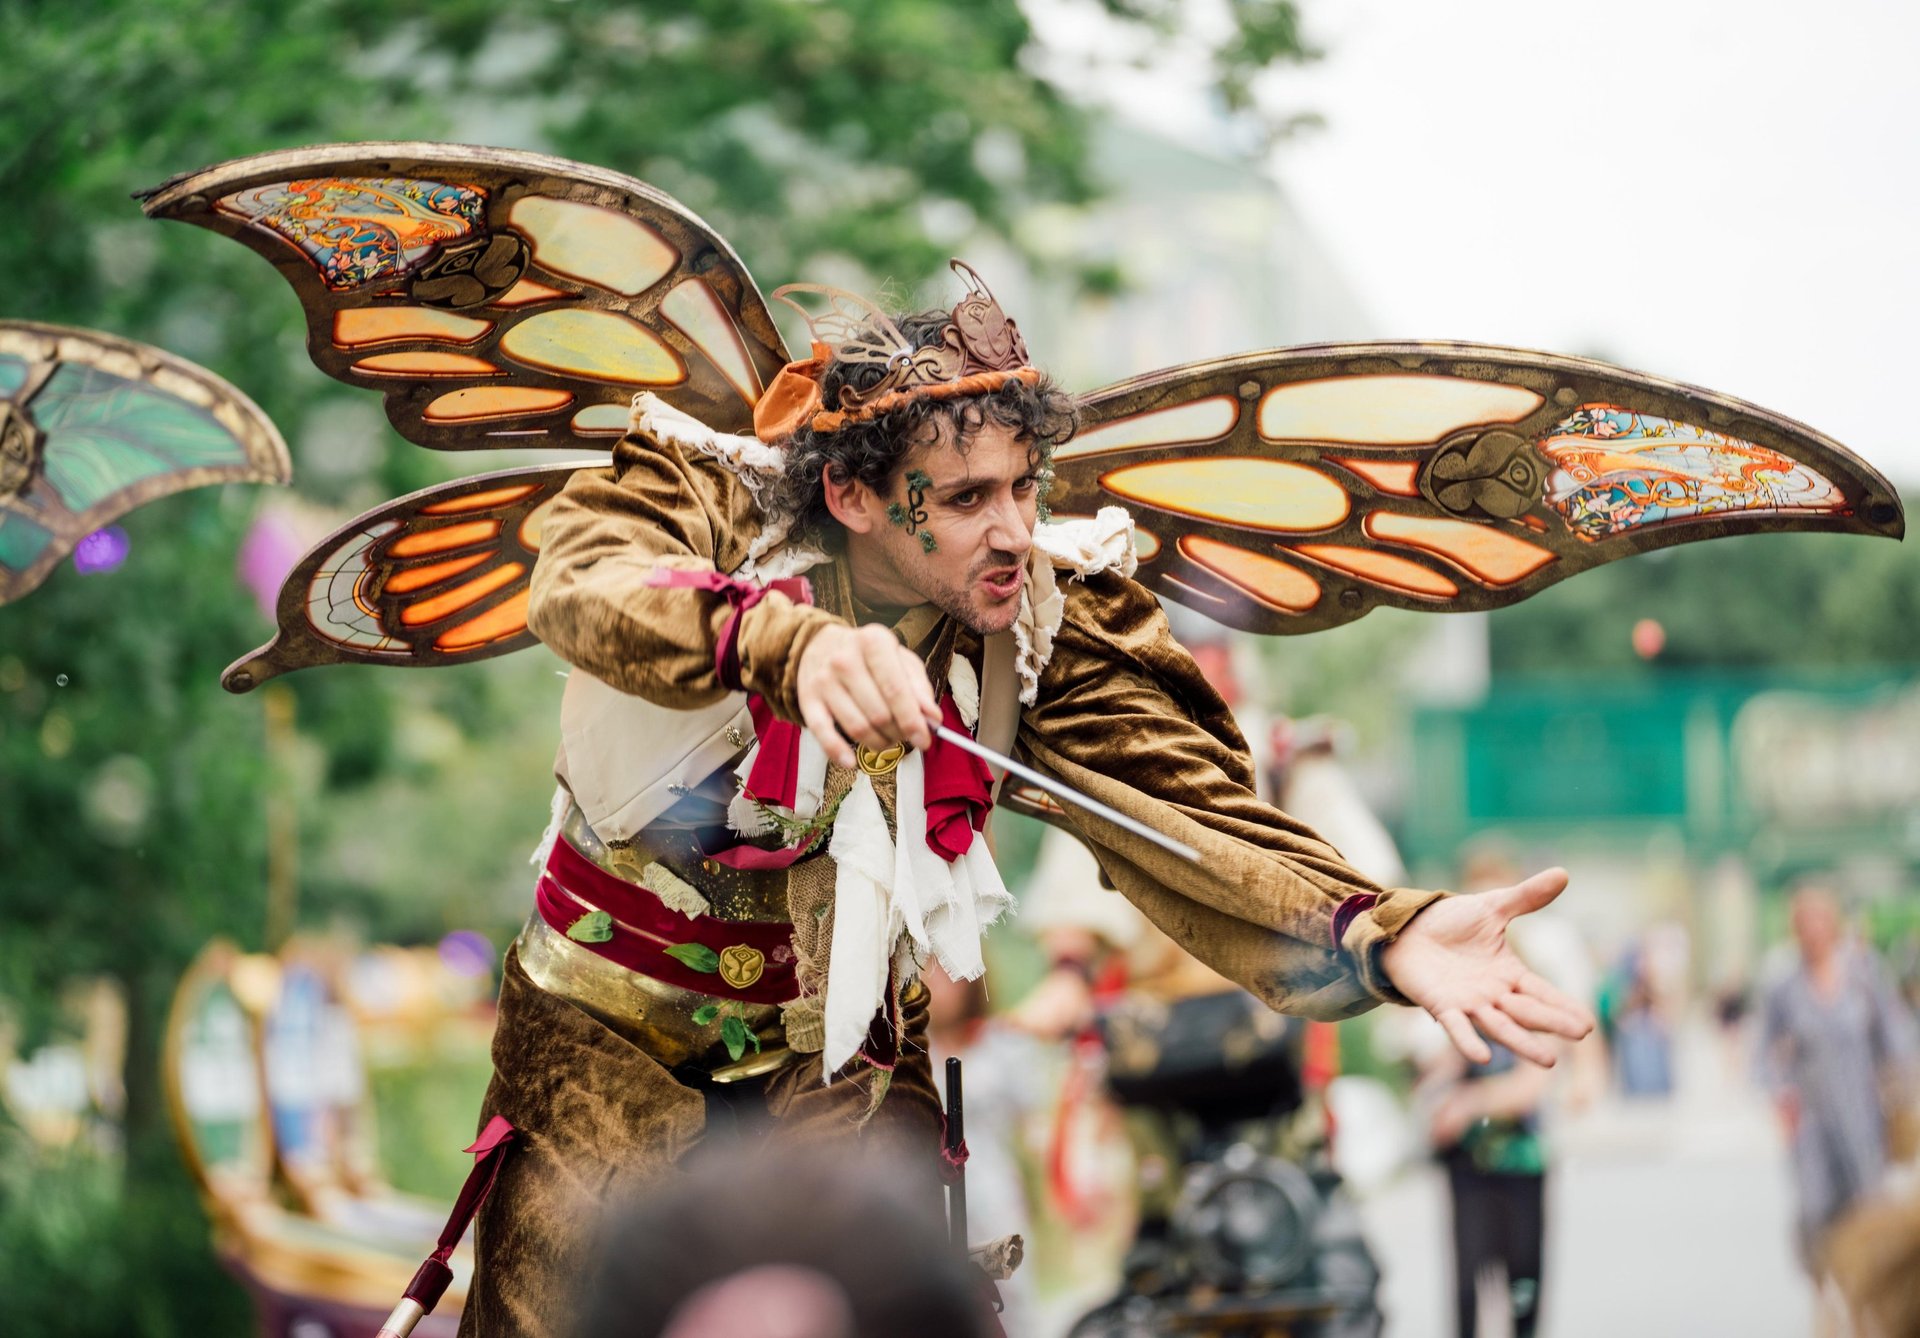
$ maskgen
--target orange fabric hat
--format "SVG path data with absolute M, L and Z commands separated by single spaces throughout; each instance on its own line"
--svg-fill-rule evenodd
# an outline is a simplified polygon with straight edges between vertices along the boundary
M 754 406 L 754 433 L 763 443 L 774 444 L 790 436 L 823 408 L 820 379 L 832 354 L 830 346 L 815 340 L 811 346 L 811 359 L 788 363 L 780 371 Z

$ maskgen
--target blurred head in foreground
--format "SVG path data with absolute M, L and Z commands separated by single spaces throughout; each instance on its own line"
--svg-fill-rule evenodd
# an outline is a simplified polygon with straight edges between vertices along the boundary
M 880 1156 L 843 1161 L 816 1148 L 778 1158 L 734 1143 L 708 1154 L 609 1219 L 579 1313 L 576 1338 L 890 1338 L 983 1338 L 992 1331 L 978 1273 L 949 1246 L 936 1201 L 924 1198 L 925 1176 Z

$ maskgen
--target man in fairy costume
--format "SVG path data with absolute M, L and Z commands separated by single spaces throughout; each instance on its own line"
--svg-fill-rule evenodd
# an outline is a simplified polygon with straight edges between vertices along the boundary
M 1503 944 L 1507 920 L 1552 901 L 1566 881 L 1558 870 L 1472 899 L 1371 885 L 1313 833 L 1257 799 L 1250 760 L 1226 707 L 1170 633 L 1154 596 L 1134 581 L 1132 525 L 1119 507 L 1067 524 L 1044 521 L 1050 450 L 1075 430 L 1075 403 L 1030 363 L 1017 330 L 971 273 L 960 305 L 895 321 L 836 291 L 807 361 L 789 365 L 757 404 L 754 437 L 720 435 L 644 393 L 609 469 L 576 473 L 545 520 L 528 624 L 570 664 L 555 810 L 534 915 L 508 959 L 486 1116 L 505 1116 L 524 1139 L 478 1219 L 478 1270 L 462 1331 L 489 1334 L 545 1332 L 564 1315 L 594 1204 L 613 1186 L 669 1165 L 696 1142 L 737 1130 L 794 1145 L 853 1138 L 936 1153 L 940 1112 L 924 1043 L 928 995 L 915 977 L 930 956 L 960 979 L 981 973 L 980 934 L 1011 902 L 980 837 L 997 777 L 931 730 L 961 728 L 1200 850 L 1197 868 L 1100 818 L 1068 813 L 1115 885 L 1182 946 L 1277 1009 L 1339 1019 L 1391 1000 L 1428 1007 L 1469 1054 L 1485 1053 L 1475 1028 L 1524 1056 L 1552 1062 L 1544 1034 L 1582 1036 L 1586 1013 L 1522 967 Z

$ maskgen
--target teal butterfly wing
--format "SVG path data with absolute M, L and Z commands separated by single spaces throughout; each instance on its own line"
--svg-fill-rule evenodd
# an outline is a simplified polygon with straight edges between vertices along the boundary
M 270 420 L 240 391 L 205 369 L 144 344 L 99 332 L 23 321 L 0 321 L 0 605 L 32 591 L 83 539 L 145 502 L 189 488 L 232 482 L 285 484 L 292 474 L 287 447 Z
M 1308 345 L 1160 371 L 1083 396 L 1081 432 L 1055 451 L 1049 505 L 1062 519 L 1123 505 L 1138 524 L 1142 583 L 1231 627 L 1265 633 L 1307 633 L 1350 621 L 1381 605 L 1448 612 L 1504 606 L 1593 566 L 1672 544 L 1765 530 L 1833 530 L 1898 538 L 1905 528 L 1901 499 L 1880 473 L 1822 433 L 1748 402 L 1587 359 L 1460 343 Z

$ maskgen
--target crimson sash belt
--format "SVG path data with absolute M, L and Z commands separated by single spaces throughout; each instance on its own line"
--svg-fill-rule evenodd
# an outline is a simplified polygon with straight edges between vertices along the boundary
M 596 909 L 612 916 L 611 937 L 599 943 L 574 939 L 581 947 L 640 974 L 700 993 L 762 1004 L 788 1003 L 797 997 L 790 924 L 730 921 L 703 914 L 692 919 L 668 907 L 648 890 L 608 873 L 581 855 L 565 839 L 557 839 L 537 886 L 536 903 L 544 921 L 563 934 Z M 668 954 L 668 947 L 706 947 L 716 958 L 726 958 L 730 949 L 745 948 L 761 956 L 758 977 L 736 987 L 729 981 L 739 970 L 698 970 L 683 959 L 699 953 Z

